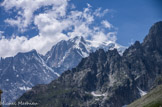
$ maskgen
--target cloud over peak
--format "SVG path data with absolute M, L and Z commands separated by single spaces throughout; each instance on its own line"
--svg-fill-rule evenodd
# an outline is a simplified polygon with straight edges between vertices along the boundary
M 28 27 L 32 27 L 32 24 L 38 28 L 39 34 L 29 38 L 25 36 L 16 35 L 16 36 L 9 39 L 6 39 L 4 34 L 3 38 L 0 39 L 0 49 L 1 47 L 0 56 L 2 57 L 6 57 L 15 55 L 19 52 L 25 52 L 34 49 L 36 49 L 39 53 L 44 54 L 55 44 L 61 40 L 65 40 L 76 36 L 82 36 L 87 39 L 94 41 L 94 45 L 98 46 L 97 45 L 97 43 L 108 41 L 116 42 L 116 31 L 110 32 L 108 31 L 113 28 L 111 24 L 106 20 L 102 20 L 97 22 L 96 19 L 100 19 L 99 18 L 104 16 L 108 11 L 108 9 L 104 10 L 100 8 L 96 9 L 92 9 L 92 6 L 89 4 L 87 4 L 87 7 L 83 8 L 82 11 L 76 10 L 74 5 L 73 4 L 69 4 L 68 0 L 15 0 L 9 1 L 11 0 L 6 0 L 0 5 L 4 7 L 6 11 L 10 11 L 15 10 L 17 14 L 16 14 L 14 18 L 13 17 L 9 17 L 4 21 L 7 23 L 11 26 L 16 26 L 19 28 L 20 32 L 24 32 L 26 31 Z M 34 13 L 43 7 L 47 7 L 50 6 L 50 8 L 48 8 L 44 11 L 40 11 L 36 14 Z M 69 10 L 69 5 L 73 6 L 72 7 L 71 6 Z

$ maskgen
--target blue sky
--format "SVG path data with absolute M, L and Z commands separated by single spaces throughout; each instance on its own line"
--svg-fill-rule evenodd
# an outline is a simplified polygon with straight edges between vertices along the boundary
M 124 46 L 128 46 L 137 40 L 142 41 L 148 33 L 150 27 L 156 22 L 162 20 L 162 4 L 161 0 L 58 0 L 34 0 L 17 0 L 19 1 L 11 0 L 0 0 L 1 5 L 0 8 L 0 49 L 1 47 L 0 56 L 4 57 L 16 55 L 15 54 L 20 51 L 23 52 L 31 50 L 32 48 L 36 49 L 40 53 L 45 54 L 51 47 L 58 42 L 63 39 L 67 39 L 76 36 L 83 36 L 87 39 L 100 42 L 107 41 L 117 42 L 119 44 Z
M 101 7 L 104 9 L 108 8 L 109 9 L 112 11 L 107 15 L 105 16 L 109 21 L 111 23 L 116 27 L 118 28 L 117 41 L 119 43 L 126 46 L 130 45 L 130 42 L 134 42 L 134 41 L 138 40 L 142 42 L 144 38 L 148 33 L 149 29 L 155 22 L 160 21 L 162 20 L 162 1 L 160 0 L 73 0 L 77 6 L 78 7 L 81 9 L 83 7 L 84 7 L 87 2 L 91 4 L 94 8 Z

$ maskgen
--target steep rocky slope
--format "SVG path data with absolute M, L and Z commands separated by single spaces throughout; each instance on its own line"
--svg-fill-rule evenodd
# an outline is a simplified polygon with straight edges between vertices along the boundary
M 162 22 L 158 22 L 152 26 L 150 30 L 143 43 L 137 42 L 133 45 L 126 49 L 122 56 L 118 53 L 117 49 L 106 52 L 104 50 L 100 49 L 93 53 L 92 53 L 87 57 L 82 59 L 82 60 L 76 68 L 69 70 L 65 72 L 56 80 L 47 85 L 39 85 L 33 88 L 18 99 L 17 102 L 22 101 L 37 102 L 39 107 L 54 107 L 52 106 L 61 107 L 74 107 L 78 106 L 97 107 L 120 107 L 129 104 L 133 101 L 139 98 L 145 94 L 158 84 L 161 84 L 162 68 L 162 42 L 161 44 L 162 38 Z

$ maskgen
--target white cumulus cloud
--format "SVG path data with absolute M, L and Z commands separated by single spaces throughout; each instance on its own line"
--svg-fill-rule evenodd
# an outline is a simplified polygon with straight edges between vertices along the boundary
M 63 16 L 64 14 L 65 16 L 65 13 L 67 5 L 67 0 L 6 0 L 0 5 L 2 6 L 7 10 L 9 10 L 14 9 L 20 11 L 17 14 L 19 15 L 14 19 L 9 18 L 4 22 L 6 22 L 13 26 L 15 25 L 19 27 L 19 29 L 23 32 L 31 23 L 33 19 L 32 20 L 33 16 L 33 13 L 40 8 L 44 6 L 48 6 L 52 5 L 52 10 L 56 12 L 55 13 Z
M 110 29 L 112 26 L 107 20 L 104 20 L 101 22 L 104 26 L 105 27 Z
M 8 11 L 13 10 L 11 9 L 16 9 L 17 12 L 16 19 L 11 17 L 8 18 L 4 21 L 12 26 L 16 26 L 19 28 L 20 32 L 24 32 L 27 28 L 31 26 L 32 22 L 37 28 L 39 32 L 39 34 L 33 37 L 29 38 L 25 36 L 21 36 L 17 35 L 12 37 L 8 39 L 3 36 L 0 39 L 0 56 L 3 57 L 13 56 L 17 54 L 19 52 L 25 52 L 29 51 L 33 49 L 36 49 L 39 53 L 44 54 L 55 44 L 61 40 L 63 40 L 71 38 L 77 36 L 82 36 L 87 39 L 90 38 L 92 42 L 93 40 L 93 45 L 97 47 L 101 42 L 111 41 L 112 42 L 116 42 L 116 31 L 112 32 L 106 32 L 106 30 L 112 28 L 112 25 L 106 20 L 101 21 L 100 25 L 95 25 L 96 21 L 96 19 L 104 16 L 109 10 L 107 9 L 102 11 L 102 9 L 100 8 L 93 10 L 91 5 L 87 3 L 87 7 L 85 9 L 84 7 L 82 11 L 75 10 L 75 6 L 73 4 L 69 4 L 68 0 L 15 0 L 9 1 L 11 0 L 6 0 L 2 3 L 1 7 L 2 6 Z M 52 6 L 52 8 L 48 9 L 37 14 L 34 14 L 34 12 L 43 7 L 45 6 Z M 69 5 L 74 6 L 67 13 L 67 9 Z

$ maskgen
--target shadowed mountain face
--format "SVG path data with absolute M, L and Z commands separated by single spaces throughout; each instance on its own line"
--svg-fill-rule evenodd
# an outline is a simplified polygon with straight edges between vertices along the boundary
M 95 52 L 91 53 L 88 57 L 82 59 L 82 60 L 77 67 L 72 69 L 65 72 L 57 79 L 53 81 L 47 85 L 39 85 L 34 87 L 18 99 L 17 102 L 21 101 L 26 102 L 24 101 L 33 102 L 37 102 L 39 107 L 54 107 L 52 106 L 61 107 L 74 107 L 78 106 L 97 107 L 120 107 L 129 104 L 144 95 L 153 88 L 162 83 L 161 79 L 162 73 L 162 42 L 161 44 L 162 38 L 162 22 L 158 22 L 152 26 L 150 30 L 143 43 L 136 42 L 131 46 L 127 49 L 125 51 L 121 57 L 117 50 L 110 50 L 106 53 L 104 50 L 100 49 Z

